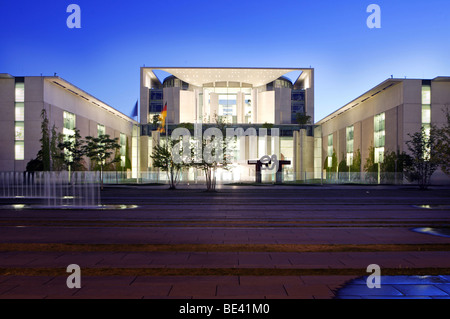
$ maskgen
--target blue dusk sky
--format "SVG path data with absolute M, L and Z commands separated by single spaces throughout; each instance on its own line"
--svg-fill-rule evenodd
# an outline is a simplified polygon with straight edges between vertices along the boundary
M 240 0 L 142 1 L 84 0 L 24 1 L 0 0 L 0 73 L 9 73 L 15 76 L 34 75 L 53 75 L 54 73 L 130 116 L 139 94 L 139 67 L 144 66 L 218 67 L 315 67 L 315 109 L 317 121 L 393 75 L 398 78 L 433 78 L 437 76 L 450 76 L 450 0 L 374 0 L 312 1 L 300 0 L 290 1 Z M 81 29 L 69 29 L 66 24 L 68 4 L 79 4 L 81 11 Z M 381 7 L 381 29 L 368 29 L 366 22 L 370 14 L 365 11 L 371 2 Z

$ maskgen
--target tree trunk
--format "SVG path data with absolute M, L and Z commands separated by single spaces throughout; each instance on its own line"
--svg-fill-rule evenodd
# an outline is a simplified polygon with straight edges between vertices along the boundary
M 169 184 L 170 184 L 169 190 L 175 190 L 176 188 L 176 186 L 174 180 L 174 171 L 172 167 L 170 170 Z
M 103 189 L 103 167 L 101 164 L 101 172 L 100 176 L 101 184 L 101 189 L 103 192 L 104 187 Z

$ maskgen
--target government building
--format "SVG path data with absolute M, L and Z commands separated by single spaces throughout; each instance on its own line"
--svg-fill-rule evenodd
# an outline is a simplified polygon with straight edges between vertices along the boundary
M 444 110 L 450 106 L 450 77 L 437 77 L 433 79 L 388 79 L 324 118 L 317 120 L 314 115 L 314 68 L 208 68 L 140 67 L 139 121 L 133 119 L 58 76 L 31 76 L 19 77 L 0 73 L 0 142 L 2 146 L 0 157 L 0 172 L 23 172 L 28 162 L 35 157 L 40 148 L 41 128 L 41 111 L 45 109 L 50 124 L 68 137 L 78 128 L 82 137 L 107 134 L 118 139 L 121 146 L 120 154 L 123 164 L 130 163 L 125 175 L 141 182 L 164 182 L 165 175 L 153 166 L 151 156 L 153 149 L 179 127 L 186 127 L 194 134 L 193 128 L 201 125 L 202 131 L 223 122 L 227 127 L 248 132 L 253 128 L 258 132 L 258 136 L 245 136 L 234 142 L 233 168 L 219 173 L 219 180 L 224 183 L 255 181 L 255 166 L 248 163 L 267 155 L 289 162 L 283 168 L 283 181 L 288 182 L 327 181 L 333 157 L 349 166 L 354 165 L 355 157 L 360 156 L 360 173 L 372 149 L 375 163 L 382 163 L 386 153 L 407 151 L 406 142 L 411 134 L 445 122 Z M 181 176 L 182 182 L 202 182 L 202 172 L 191 169 Z M 448 182 L 448 178 L 438 170 L 433 177 L 435 182 Z M 264 182 L 275 182 L 274 172 L 263 176 Z M 298 119 L 310 119 L 303 122 Z
M 309 68 L 160 68 L 142 67 L 141 72 L 140 121 L 142 134 L 140 138 L 140 172 L 152 171 L 152 161 L 150 157 L 153 146 L 160 143 L 161 136 L 152 122 L 155 115 L 159 115 L 166 106 L 167 112 L 165 122 L 168 126 L 167 135 L 182 123 L 202 124 L 204 130 L 218 121 L 230 127 L 243 129 L 268 127 L 278 129 L 279 138 L 272 137 L 270 128 L 267 134 L 259 135 L 251 147 L 251 139 L 247 138 L 246 149 L 240 148 L 241 144 L 237 143 L 233 147 L 237 153 L 234 159 L 236 166 L 230 171 L 219 171 L 220 180 L 229 182 L 250 181 L 255 179 L 255 167 L 249 166 L 247 161 L 258 159 L 265 155 L 277 155 L 277 158 L 292 162 L 284 170 L 285 180 L 303 179 L 306 172 L 314 174 L 314 94 L 314 70 Z M 311 120 L 310 125 L 303 125 L 301 130 L 296 120 L 297 114 L 308 115 Z M 196 172 L 191 170 L 191 174 L 183 177 L 190 180 L 197 179 Z M 157 75 L 158 71 L 169 75 L 161 82 Z M 298 74 L 297 80 L 291 81 L 285 74 Z M 265 176 L 267 181 L 273 180 L 274 176 Z

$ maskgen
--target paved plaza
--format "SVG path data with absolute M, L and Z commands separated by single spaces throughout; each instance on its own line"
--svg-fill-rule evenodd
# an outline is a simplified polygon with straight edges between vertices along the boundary
M 220 186 L 217 193 L 206 193 L 201 186 L 184 185 L 175 191 L 168 191 L 166 186 L 128 186 L 107 186 L 102 193 L 103 209 L 58 209 L 43 206 L 37 199 L 0 199 L 0 299 L 45 298 L 59 298 L 244 299 L 422 298 L 450 298 L 450 238 L 445 236 L 450 220 L 450 188 L 434 187 L 425 192 L 413 187 L 396 186 Z M 368 289 L 366 283 L 367 267 L 374 263 L 381 267 L 381 289 Z M 68 289 L 66 282 L 69 275 L 65 269 L 73 263 L 81 267 L 81 288 Z

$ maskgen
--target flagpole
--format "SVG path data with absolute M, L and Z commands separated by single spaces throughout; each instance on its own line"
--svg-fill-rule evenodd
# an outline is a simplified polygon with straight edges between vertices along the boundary
M 137 127 L 137 166 L 138 164 L 137 171 L 137 181 L 139 185 L 140 167 L 140 155 L 139 151 L 140 137 L 140 129 L 139 112 L 140 114 L 139 106 L 137 109 L 137 114 L 136 116 L 138 124 Z M 138 101 L 137 100 L 137 105 L 138 105 Z

